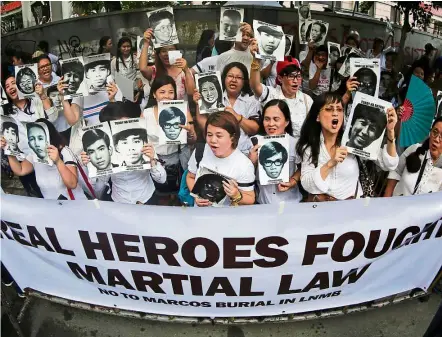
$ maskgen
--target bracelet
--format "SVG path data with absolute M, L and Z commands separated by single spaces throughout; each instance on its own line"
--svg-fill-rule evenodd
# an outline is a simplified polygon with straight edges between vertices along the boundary
M 241 118 L 240 119 L 238 122 L 238 124 L 242 124 L 241 123 L 243 119 L 243 115 L 240 115 Z
M 388 138 L 388 136 L 386 136 L 387 140 L 391 143 L 394 143 L 396 139 L 395 138 L 391 139 Z
M 234 205 L 238 205 L 238 203 L 242 200 L 243 196 L 241 192 L 239 190 L 239 195 L 232 199 L 231 200 L 231 204 Z
M 299 182 L 294 176 L 290 178 L 290 180 L 294 180 L 296 184 L 296 186 Z
M 256 70 L 260 71 L 261 67 L 259 63 L 260 62 L 253 61 L 251 64 L 251 68 L 252 70 Z

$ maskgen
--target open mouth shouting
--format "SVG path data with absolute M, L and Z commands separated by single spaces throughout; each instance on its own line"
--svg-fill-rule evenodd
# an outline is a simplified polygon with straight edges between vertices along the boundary
M 332 119 L 332 127 L 333 129 L 337 129 L 338 128 L 339 120 L 337 119 Z

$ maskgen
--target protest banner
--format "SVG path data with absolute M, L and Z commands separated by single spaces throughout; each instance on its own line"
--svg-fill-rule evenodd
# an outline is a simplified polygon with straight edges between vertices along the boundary
M 107 202 L 47 200 L 2 194 L 2 261 L 22 289 L 31 288 L 46 294 L 76 301 L 118 309 L 177 316 L 208 317 L 242 317 L 278 315 L 336 308 L 367 302 L 419 288 L 426 292 L 439 271 L 442 259 L 442 215 L 441 192 L 423 195 L 365 200 L 364 199 L 316 204 L 295 204 L 281 209 L 280 205 L 256 205 L 225 209 L 140 206 Z

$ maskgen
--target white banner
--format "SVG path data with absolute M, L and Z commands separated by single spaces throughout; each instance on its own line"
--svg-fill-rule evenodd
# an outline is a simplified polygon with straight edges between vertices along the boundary
M 416 288 L 427 289 L 441 267 L 442 255 L 442 193 L 435 193 L 420 196 L 354 200 L 337 202 L 246 206 L 221 209 L 142 206 L 90 201 L 57 201 L 2 195 L 2 260 L 21 288 L 29 287 L 44 293 L 91 304 L 142 312 L 180 316 L 221 317 L 262 316 L 305 312 L 351 305 L 382 298 Z

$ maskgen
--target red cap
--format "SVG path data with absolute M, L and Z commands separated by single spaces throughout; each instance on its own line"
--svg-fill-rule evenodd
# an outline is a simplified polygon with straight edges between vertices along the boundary
M 285 56 L 284 59 L 284 61 L 277 61 L 276 72 L 278 76 L 287 66 L 293 65 L 300 69 L 301 69 L 300 63 L 297 59 L 290 56 Z M 277 79 L 276 82 L 279 86 L 280 84 L 278 80 Z

